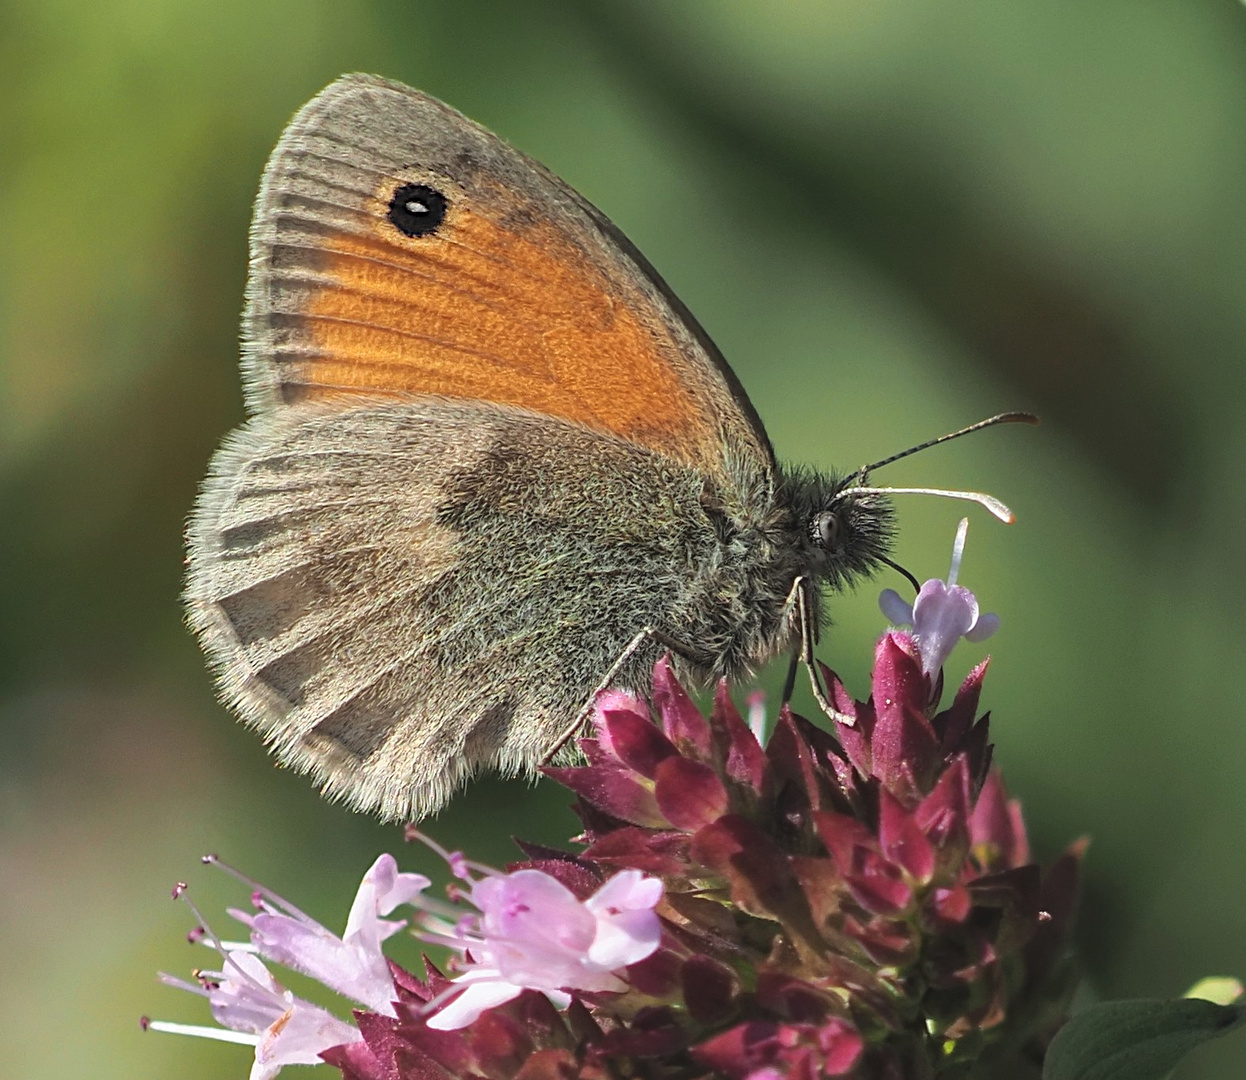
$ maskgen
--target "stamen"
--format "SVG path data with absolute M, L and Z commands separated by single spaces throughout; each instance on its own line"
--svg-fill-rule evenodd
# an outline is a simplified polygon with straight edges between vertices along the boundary
M 188 885 L 179 881 L 173 891 L 173 898 L 185 902 L 195 916 L 198 925 L 187 934 L 187 938 L 192 944 L 206 938 L 211 946 L 223 956 L 227 953 L 221 942 L 212 931 L 195 904 L 187 894 Z
M 249 941 L 238 941 L 222 939 L 219 943 L 222 948 L 228 952 L 243 952 L 258 953 L 258 949 L 254 944 Z M 237 917 L 234 911 L 230 910 L 229 913 Z
M 205 998 L 209 997 L 209 993 L 203 986 L 197 983 L 191 983 L 178 977 L 159 971 L 157 975 L 159 981 L 165 985 L 191 993 Z
M 946 583 L 949 587 L 955 586 L 963 555 L 969 522 L 967 518 L 962 518 L 959 524 L 954 543 L 951 564 Z
M 435 897 L 424 894 L 412 900 L 410 905 L 416 908 L 422 917 L 418 925 L 436 930 L 440 926 L 449 932 L 456 932 L 457 926 L 464 916 L 460 908 L 456 906 L 456 902 L 462 900 L 470 900 L 466 892 L 451 892 L 456 888 L 451 885 L 446 888 L 451 902 L 441 901 Z
M 318 926 L 317 922 L 264 885 L 221 860 L 216 854 L 208 854 L 201 857 L 201 862 L 218 868 L 243 883 L 251 887 L 253 903 L 256 895 L 266 899 L 279 909 L 283 910 L 293 917 L 309 925 Z
M 457 928 L 451 928 L 449 932 L 439 933 L 431 929 L 417 931 L 414 935 L 420 940 L 428 944 L 436 945 L 452 949 L 457 948 L 462 948 L 465 940 L 469 935 L 458 931 Z M 479 945 L 484 944 L 486 939 L 478 935 L 472 935 L 472 942 Z M 454 958 L 450 958 L 452 964 Z
M 144 1031 L 148 1030 L 213 1039 L 224 1042 L 258 1047 L 260 1036 L 230 1029 L 150 1020 L 145 1017 L 140 1021 Z
M 903 488 L 858 486 L 841 489 L 834 495 L 833 502 L 852 495 L 865 494 L 924 494 L 976 502 L 1006 524 L 1013 524 L 1016 520 L 1015 515 L 1006 505 L 994 497 L 981 492 L 928 488 Z
M 223 961 L 222 967 L 223 972 L 228 971 L 236 972 L 236 976 L 247 983 L 267 992 L 267 988 L 239 966 L 230 956 L 231 951 L 257 952 L 254 946 L 248 943 L 226 942 L 219 938 L 212 930 L 192 900 L 184 893 L 185 885 L 181 888 L 175 891 L 175 896 L 185 902 L 190 908 L 198 923 L 198 927 L 208 942 L 220 955 Z M 206 862 L 215 857 L 204 857 Z
M 494 868 L 466 859 L 461 852 L 450 852 L 413 825 L 409 824 L 404 829 L 404 839 L 408 842 L 420 842 L 432 850 L 446 862 L 454 876 L 467 881 L 472 880 L 468 871 L 472 870 L 486 877 L 493 877 L 499 874 Z

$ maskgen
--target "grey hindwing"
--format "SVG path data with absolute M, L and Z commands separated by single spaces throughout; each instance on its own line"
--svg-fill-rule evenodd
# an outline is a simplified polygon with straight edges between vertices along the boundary
M 223 698 L 293 767 L 312 774 L 327 793 L 394 819 L 435 812 L 466 779 L 484 767 L 510 773 L 533 769 L 635 633 L 650 624 L 675 635 L 695 631 L 703 571 L 721 562 L 721 535 L 703 508 L 704 477 L 636 446 L 549 417 L 480 403 L 426 398 L 347 411 L 308 406 L 258 416 L 230 437 L 218 453 L 190 527 L 191 562 L 187 590 L 190 617 L 220 678 Z M 642 686 L 661 647 L 653 643 L 619 674 L 622 685 Z

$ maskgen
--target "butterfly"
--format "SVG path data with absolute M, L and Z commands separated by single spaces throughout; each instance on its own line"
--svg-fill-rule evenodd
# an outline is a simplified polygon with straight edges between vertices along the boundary
M 783 652 L 810 660 L 826 590 L 840 589 L 890 561 L 892 505 L 864 474 L 823 475 L 781 466 L 754 407 L 720 353 L 649 263 L 602 213 L 544 168 L 441 102 L 406 86 L 362 74 L 338 79 L 297 112 L 265 168 L 254 217 L 241 360 L 249 419 L 218 450 L 188 528 L 187 614 L 217 674 L 222 698 L 292 768 L 311 774 L 326 794 L 394 820 L 431 814 L 480 769 L 530 774 L 574 731 L 603 687 L 642 687 L 657 656 L 669 650 L 681 675 L 699 682 L 744 676 Z

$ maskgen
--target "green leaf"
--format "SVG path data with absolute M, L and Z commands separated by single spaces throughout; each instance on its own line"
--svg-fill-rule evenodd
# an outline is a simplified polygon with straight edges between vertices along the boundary
M 1182 998 L 1170 1000 L 1143 999 L 1106 1002 L 1091 1006 L 1071 1018 L 1056 1035 L 1047 1051 L 1042 1080 L 1163 1080 L 1186 1053 L 1205 1042 L 1228 1032 L 1246 1018 L 1246 1004 L 1221 1005 L 1202 999 Z

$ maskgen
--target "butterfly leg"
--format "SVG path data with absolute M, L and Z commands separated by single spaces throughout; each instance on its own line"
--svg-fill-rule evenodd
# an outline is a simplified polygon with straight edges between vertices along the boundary
M 636 634 L 612 664 L 563 733 L 541 761 L 542 767 L 549 765 L 555 756 L 562 748 L 580 729 L 591 713 L 599 695 L 609 688 L 623 666 L 642 648 L 650 642 L 656 642 L 681 655 L 688 655 L 688 648 L 654 627 L 646 626 Z
M 802 650 L 798 646 L 791 654 L 788 667 L 783 686 L 780 704 L 785 705 L 789 703 L 794 692 L 795 683 L 801 657 Z
M 797 578 L 789 598 L 795 598 L 800 624 L 800 661 L 804 663 L 809 675 L 812 692 L 817 703 L 828 718 L 849 727 L 854 726 L 855 718 L 835 709 L 822 685 L 815 663 L 814 653 L 816 626 L 809 610 L 808 579 L 802 576 Z M 789 672 L 789 681 L 794 683 L 795 671 L 795 656 Z M 785 692 L 789 689 L 785 683 Z
M 793 696 L 798 666 L 805 651 L 803 625 L 805 621 L 801 618 L 801 640 L 793 650 L 784 682 L 780 705 L 787 705 Z M 800 598 L 805 586 L 806 576 L 797 576 L 785 601 L 780 623 L 785 623 L 794 613 L 800 615 Z

